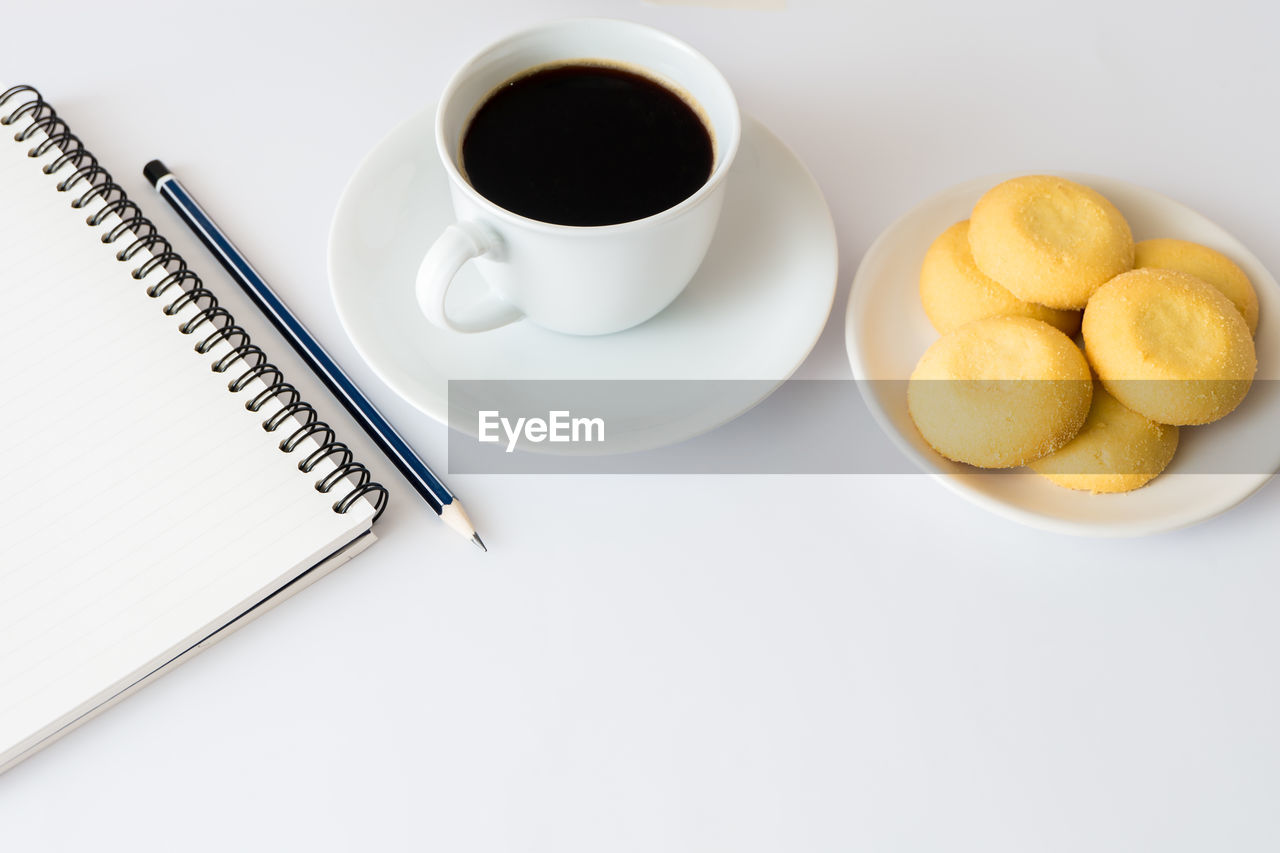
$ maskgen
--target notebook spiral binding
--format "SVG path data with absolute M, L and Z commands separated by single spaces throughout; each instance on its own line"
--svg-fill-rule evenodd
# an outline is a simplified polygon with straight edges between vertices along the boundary
M 148 296 L 156 299 L 176 288 L 176 295 L 161 308 L 170 317 L 188 305 L 197 307 L 197 313 L 176 327 L 184 335 L 206 332 L 194 345 L 194 351 L 205 356 L 221 341 L 231 349 L 211 363 L 212 371 L 225 374 L 238 363 L 246 368 L 227 383 L 231 393 L 243 391 L 256 378 L 267 386 L 244 404 L 249 411 L 258 412 L 272 398 L 282 407 L 261 423 L 265 432 L 274 433 L 291 419 L 301 424 L 277 444 L 282 453 L 291 453 L 310 437 L 320 446 L 296 465 L 303 473 L 310 473 L 325 459 L 332 460 L 336 468 L 314 483 L 316 490 L 327 494 L 346 479 L 355 487 L 332 505 L 335 512 L 346 513 L 360 498 L 367 498 L 375 508 L 374 521 L 384 512 L 388 497 L 387 488 L 373 481 L 367 468 L 354 460 L 352 452 L 291 385 L 217 299 L 121 187 L 34 87 L 18 84 L 0 94 L 0 125 L 7 126 L 28 115 L 33 122 L 12 137 L 16 143 L 26 142 L 42 130 L 47 137 L 28 150 L 28 156 L 36 160 L 56 148 L 62 154 L 42 168 L 45 174 L 53 174 L 71 163 L 75 170 L 55 186 L 62 193 L 80 189 L 69 205 L 77 210 L 99 197 L 105 204 L 85 220 L 89 227 L 99 227 L 114 213 L 121 221 L 101 236 L 102 242 L 112 245 L 127 233 L 135 239 L 115 253 L 118 261 L 126 264 L 145 250 L 151 256 L 132 270 L 132 277 L 139 280 L 162 268 L 167 275 L 145 289 Z M 15 98 L 26 98 L 4 114 L 3 108 Z

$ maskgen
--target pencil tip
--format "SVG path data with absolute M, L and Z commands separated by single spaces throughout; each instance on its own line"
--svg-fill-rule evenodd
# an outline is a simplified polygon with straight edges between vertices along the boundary
M 472 538 L 473 543 L 477 545 L 482 550 L 487 553 L 488 549 L 478 534 L 479 533 L 473 533 Z

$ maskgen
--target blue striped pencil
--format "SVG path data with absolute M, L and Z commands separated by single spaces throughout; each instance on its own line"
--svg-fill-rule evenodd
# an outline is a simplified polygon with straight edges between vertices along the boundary
M 460 503 L 430 468 L 414 451 L 273 291 L 262 277 L 162 162 L 153 159 L 144 168 L 144 175 L 241 287 L 412 486 L 449 527 L 470 540 L 483 550 L 487 549 Z

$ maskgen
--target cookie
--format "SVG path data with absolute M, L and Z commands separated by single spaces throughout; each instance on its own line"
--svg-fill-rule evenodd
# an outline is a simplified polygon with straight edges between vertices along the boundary
M 1078 311 L 1060 311 L 1019 299 L 999 284 L 981 272 L 974 262 L 968 241 L 969 223 L 964 220 L 951 226 L 938 237 L 926 252 L 922 265 L 919 284 L 920 296 L 925 312 L 936 330 L 943 335 L 973 320 L 997 316 L 1024 316 L 1043 321 L 1073 337 L 1078 331 L 1081 317 Z
M 1126 220 L 1109 200 L 1090 188 L 1062 178 L 1047 176 L 1026 176 L 1003 182 L 986 193 L 975 206 L 970 219 L 969 240 L 976 267 L 1020 299 L 1062 310 L 1083 309 L 1096 288 L 1133 266 L 1134 248 L 1131 232 Z
M 1227 257 L 1208 247 L 1193 242 L 1170 239 L 1152 239 L 1139 242 L 1135 247 L 1135 268 L 1159 268 L 1179 271 L 1195 276 L 1214 286 L 1228 297 L 1245 320 L 1251 335 L 1256 333 L 1259 319 L 1259 305 L 1257 295 L 1247 275 Z
M 1055 484 L 1070 489 L 1089 491 L 1096 494 L 1132 491 L 1145 485 L 1163 471 L 1173 458 L 1179 439 L 1179 427 L 1159 424 L 1125 407 L 1099 384 L 1095 384 L 1089 414 L 1079 434 L 1060 449 L 1030 463 L 1030 468 Z
M 1208 424 L 1231 412 L 1248 392 L 1257 364 L 1253 341 L 1243 317 L 1228 298 L 1213 286 L 1187 273 L 1145 267 L 1118 276 L 1095 292 L 1085 311 L 1082 326 L 1086 355 L 1104 386 L 1121 404 L 1158 423 L 1178 425 Z
M 1044 322 L 1023 316 L 978 319 L 943 336 L 925 352 L 908 382 L 908 411 L 926 443 L 946 458 L 983 468 L 1005 468 L 1023 465 L 1063 446 L 1078 433 L 1089 411 L 1092 389 L 1089 369 L 1083 355 L 1065 334 Z

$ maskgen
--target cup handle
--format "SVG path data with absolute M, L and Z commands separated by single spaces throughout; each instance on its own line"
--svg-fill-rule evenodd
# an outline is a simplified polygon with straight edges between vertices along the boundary
M 445 307 L 445 297 L 457 273 L 467 261 L 498 250 L 500 240 L 479 225 L 464 222 L 449 225 L 429 250 L 421 263 L 416 280 L 416 295 L 420 308 L 429 321 L 439 327 L 462 333 L 475 333 L 495 329 L 521 319 L 524 315 L 520 310 L 491 292 L 485 302 L 469 310 L 467 318 L 450 318 Z

